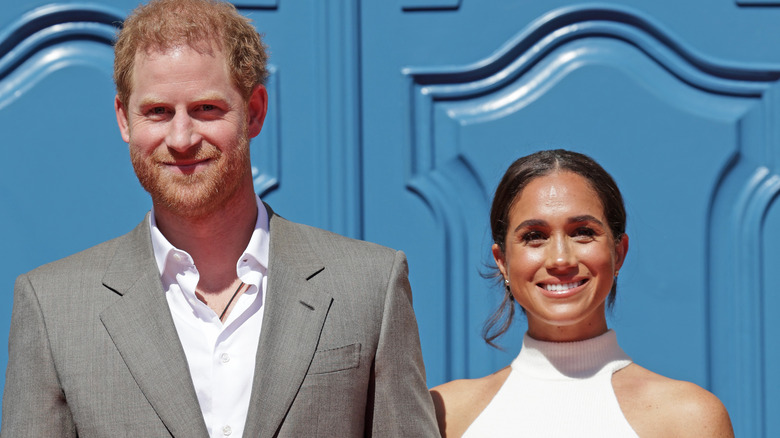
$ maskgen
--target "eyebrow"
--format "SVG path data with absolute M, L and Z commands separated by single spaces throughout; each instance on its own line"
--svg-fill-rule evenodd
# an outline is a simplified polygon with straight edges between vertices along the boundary
M 218 93 L 214 92 L 208 92 L 193 99 L 193 102 L 226 101 L 226 98 L 222 95 Z M 138 105 L 142 107 L 158 105 L 165 103 L 164 99 L 154 96 L 149 96 L 142 98 Z
M 141 107 L 152 106 L 157 105 L 163 103 L 163 100 L 155 97 L 145 97 L 139 101 L 138 106 Z
M 600 220 L 595 217 L 591 215 L 581 215 L 569 218 L 567 222 L 570 223 L 593 222 L 597 224 L 602 227 L 604 227 L 604 225 Z M 538 219 L 530 219 L 520 223 L 514 230 L 514 233 L 523 228 L 532 227 L 547 226 L 548 224 L 546 221 Z

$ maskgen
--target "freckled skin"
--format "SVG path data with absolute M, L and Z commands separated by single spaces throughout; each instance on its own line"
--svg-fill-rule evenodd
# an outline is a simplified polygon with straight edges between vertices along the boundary
M 617 243 L 609 230 L 600 199 L 586 179 L 572 172 L 557 172 L 532 180 L 518 196 L 509 212 L 509 224 L 504 253 L 494 244 L 493 253 L 504 278 L 508 279 L 514 297 L 527 313 L 530 337 L 547 341 L 568 341 L 586 339 L 597 336 L 607 331 L 604 307 L 616 272 L 622 264 L 627 250 L 628 240 L 625 236 Z M 584 283 L 570 292 L 555 294 L 546 293 L 542 288 L 545 284 L 562 284 Z

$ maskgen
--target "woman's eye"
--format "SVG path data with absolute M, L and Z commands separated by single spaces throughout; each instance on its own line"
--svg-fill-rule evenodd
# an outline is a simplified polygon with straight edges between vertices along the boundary
M 216 106 L 214 105 L 209 104 L 205 104 L 202 106 L 202 110 L 205 111 L 211 111 L 216 109 Z
M 524 243 L 538 243 L 542 241 L 545 237 L 543 233 L 536 231 L 530 231 L 523 234 L 521 238 Z
M 574 236 L 577 237 L 593 239 L 596 235 L 596 231 L 591 228 L 585 227 L 580 227 L 575 230 Z

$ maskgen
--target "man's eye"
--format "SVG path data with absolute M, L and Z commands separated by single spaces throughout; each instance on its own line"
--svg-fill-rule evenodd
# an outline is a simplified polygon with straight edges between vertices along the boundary
M 202 110 L 205 111 L 213 111 L 213 110 L 217 109 L 215 105 L 208 104 L 205 104 L 202 106 Z
M 155 107 L 150 110 L 150 112 L 151 114 L 160 115 L 164 114 L 166 110 L 162 107 Z

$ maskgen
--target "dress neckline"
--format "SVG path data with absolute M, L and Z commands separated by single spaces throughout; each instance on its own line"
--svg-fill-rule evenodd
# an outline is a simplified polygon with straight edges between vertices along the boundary
M 522 347 L 519 356 L 510 364 L 513 370 L 539 379 L 552 380 L 584 379 L 603 372 L 613 373 L 631 363 L 631 358 L 618 346 L 616 334 L 613 330 L 609 330 L 603 334 L 587 340 L 572 342 L 549 342 L 537 340 L 525 334 Z

